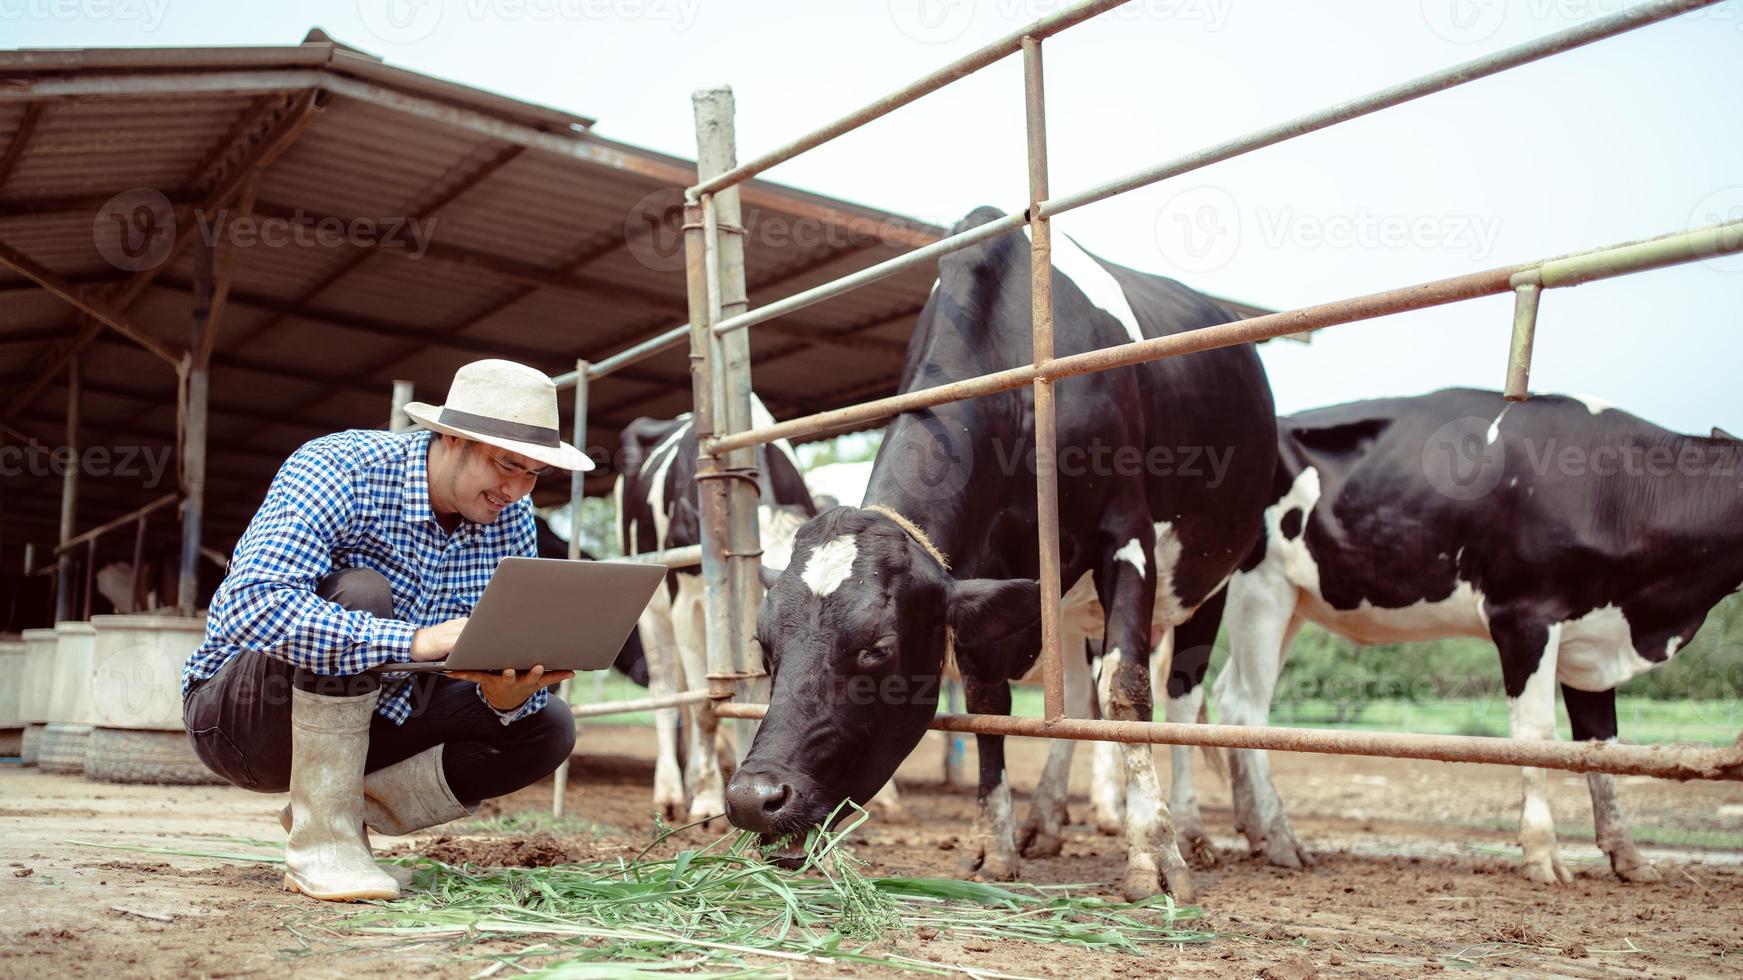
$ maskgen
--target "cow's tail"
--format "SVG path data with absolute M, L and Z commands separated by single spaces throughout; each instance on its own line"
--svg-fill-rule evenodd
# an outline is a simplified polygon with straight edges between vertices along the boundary
M 1224 754 L 1215 747 L 1211 746 L 1201 746 L 1201 751 L 1207 768 L 1226 784 L 1230 780 L 1228 767 Z M 1200 702 L 1196 721 L 1200 724 L 1208 724 L 1208 696 Z

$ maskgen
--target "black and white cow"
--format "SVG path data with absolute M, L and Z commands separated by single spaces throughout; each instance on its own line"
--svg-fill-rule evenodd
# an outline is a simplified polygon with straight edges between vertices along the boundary
M 1261 543 L 1228 586 L 1230 661 L 1215 683 L 1219 722 L 1264 725 L 1281 665 L 1299 626 L 1308 620 L 1365 645 L 1466 636 L 1491 640 L 1498 649 L 1514 738 L 1554 738 L 1555 688 L 1560 685 L 1575 740 L 1605 740 L 1617 737 L 1614 686 L 1665 661 L 1690 640 L 1714 604 L 1743 586 L 1743 445 L 1732 439 L 1678 435 L 1599 402 L 1545 395 L 1512 405 L 1495 392 L 1456 388 L 1418 397 L 1365 401 L 1279 419 L 1279 469 Z M 1299 866 L 1309 858 L 1288 823 L 1261 751 L 1238 751 L 1230 754 L 1237 825 L 1276 865 Z M 1546 800 L 1544 771 L 1526 768 L 1520 838 L 1526 877 L 1544 883 L 1567 882 Z M 1636 850 L 1626 830 L 1611 775 L 1590 774 L 1597 841 L 1620 878 L 1655 881 L 1659 875 Z
M 622 431 L 619 475 L 615 487 L 620 549 L 626 554 L 690 546 L 700 542 L 700 492 L 696 474 L 698 444 L 689 413 L 671 420 L 637 419 Z M 650 694 L 661 696 L 706 687 L 706 653 L 702 583 L 697 569 L 673 571 L 638 623 L 638 632 L 647 664 Z M 656 710 L 657 751 L 654 802 L 669 819 L 699 820 L 725 812 L 720 757 L 734 755 L 729 743 L 716 744 L 718 725 L 712 711 L 706 705 L 683 708 L 689 738 L 681 771 L 676 740 L 678 709 Z M 757 459 L 761 497 L 759 513 L 764 563 L 773 568 L 785 568 L 797 527 L 816 513 L 790 444 L 759 447 Z M 753 425 L 773 424 L 760 401 L 753 401 Z
M 867 801 L 920 739 L 937 708 L 937 680 L 952 659 L 965 681 L 970 712 L 1009 713 L 1010 683 L 1032 670 L 1039 647 L 1035 482 L 1031 463 L 1058 466 L 1062 582 L 1090 578 L 1103 610 L 1107 653 L 1097 688 L 1101 709 L 1113 719 L 1150 719 L 1152 623 L 1175 628 L 1220 588 L 1258 539 L 1275 453 L 1275 422 L 1269 388 L 1255 352 L 1243 346 L 1060 381 L 1057 386 L 1058 458 L 1034 461 L 1032 392 L 1025 388 L 902 415 L 891 421 L 862 507 L 838 507 L 805 524 L 795 540 L 792 563 L 766 593 L 757 631 L 773 677 L 771 706 L 748 756 L 727 789 L 730 822 L 775 838 L 821 823 L 845 799 Z M 939 281 L 919 318 L 899 388 L 905 392 L 1031 363 L 1029 242 L 1014 231 L 942 258 Z M 1056 352 L 1068 355 L 1228 321 L 1232 314 L 1181 284 L 1095 260 L 1062 235 L 1054 239 Z M 1150 745 L 1124 746 L 1128 859 L 1122 891 L 1135 899 L 1167 889 L 1183 899 L 1194 891 L 1158 789 Z M 1009 879 L 1019 867 L 1001 737 L 979 735 L 980 809 L 961 872 Z M 983 207 L 958 224 L 957 232 L 995 220 L 999 212 Z

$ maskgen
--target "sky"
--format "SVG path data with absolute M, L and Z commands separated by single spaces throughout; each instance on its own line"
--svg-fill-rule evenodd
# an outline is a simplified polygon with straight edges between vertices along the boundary
M 1725 3 L 1263 150 L 1058 217 L 1055 228 L 1106 259 L 1175 277 L 1204 290 L 1279 310 L 1743 217 L 1743 0 Z M 1062 5 L 1047 0 L 605 0 L 0 0 L 0 47 L 53 47 L 297 44 L 312 25 L 396 65 L 597 118 L 599 135 L 694 158 L 690 92 L 724 82 L 735 88 L 740 159 L 788 141 Z M 1051 185 L 1057 195 L 1632 5 L 1614 0 L 1137 0 L 1044 43 Z M 1703 434 L 1714 424 L 1743 433 L 1737 374 L 1743 367 L 1743 255 L 1549 292 L 1541 304 L 1532 389 L 1597 396 L 1670 428 Z M 983 203 L 1015 211 L 1027 197 L 1020 63 L 1013 57 L 766 175 L 780 182 L 948 225 Z M 1456 385 L 1502 386 L 1511 326 L 1511 297 L 1493 297 L 1320 331 L 1309 346 L 1274 341 L 1262 349 L 1280 412 Z

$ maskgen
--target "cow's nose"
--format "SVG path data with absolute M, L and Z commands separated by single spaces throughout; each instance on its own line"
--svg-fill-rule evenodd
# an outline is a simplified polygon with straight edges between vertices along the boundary
M 733 777 L 726 791 L 727 816 L 730 822 L 739 828 L 764 833 L 770 833 L 777 817 L 793 798 L 792 786 L 771 774 L 740 769 Z

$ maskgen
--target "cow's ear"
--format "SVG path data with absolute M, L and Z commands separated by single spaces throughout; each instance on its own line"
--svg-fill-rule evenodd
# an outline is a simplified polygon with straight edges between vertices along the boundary
M 1013 633 L 1031 627 L 1040 616 L 1038 580 L 1029 579 L 971 579 L 952 582 L 949 589 L 947 620 L 958 636 L 976 645 L 994 643 Z
M 1738 442 L 1743 440 L 1721 428 L 1714 426 L 1711 431 L 1711 436 L 1713 439 L 1726 440 L 1734 442 Z
M 783 573 L 783 570 L 771 568 L 770 566 L 759 564 L 759 578 L 765 591 L 772 588 Z

